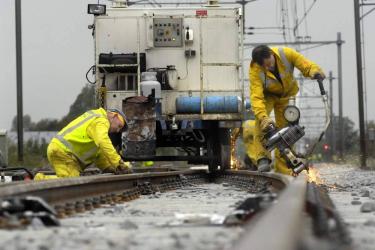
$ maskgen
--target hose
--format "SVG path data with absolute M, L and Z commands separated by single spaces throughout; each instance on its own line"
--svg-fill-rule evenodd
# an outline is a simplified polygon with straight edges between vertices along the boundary
M 198 137 L 194 130 L 193 129 L 192 133 L 195 140 L 201 143 L 204 143 L 205 141 L 205 137 L 201 130 L 197 130 L 197 131 L 199 134 L 201 138 L 198 138 Z
M 307 158 L 311 156 L 315 149 L 317 145 L 322 139 L 329 126 L 331 121 L 330 118 L 330 111 L 329 107 L 327 94 L 324 93 L 322 96 L 322 98 L 324 105 L 325 109 L 326 121 L 325 126 L 319 137 L 313 144 L 313 145 L 310 150 L 305 156 Z
M 92 84 L 96 84 L 97 81 L 96 81 L 93 82 L 89 80 L 88 75 L 90 71 L 95 70 L 93 69 L 97 66 L 94 65 L 90 67 L 86 74 L 86 78 L 89 83 Z

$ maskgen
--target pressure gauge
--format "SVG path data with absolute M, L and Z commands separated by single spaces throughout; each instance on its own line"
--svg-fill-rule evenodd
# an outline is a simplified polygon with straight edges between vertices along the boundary
M 291 123 L 293 123 L 297 122 L 300 118 L 300 111 L 297 107 L 293 105 L 290 105 L 286 107 L 284 111 L 284 116 L 287 121 Z

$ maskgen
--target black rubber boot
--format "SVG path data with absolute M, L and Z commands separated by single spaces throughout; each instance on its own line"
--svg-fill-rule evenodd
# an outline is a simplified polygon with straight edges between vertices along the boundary
M 248 170 L 253 171 L 257 171 L 257 168 L 252 162 L 248 155 L 245 155 L 244 160 L 243 159 L 245 166 L 245 168 Z
M 258 171 L 261 172 L 269 172 L 271 169 L 271 161 L 267 158 L 262 158 L 260 159 L 259 159 L 257 163 Z

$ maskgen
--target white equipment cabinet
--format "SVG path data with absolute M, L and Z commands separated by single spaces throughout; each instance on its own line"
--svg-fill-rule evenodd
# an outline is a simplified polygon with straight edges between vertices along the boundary
M 123 109 L 125 99 L 134 96 L 141 96 L 141 73 L 145 71 L 156 71 L 161 90 L 161 98 L 156 99 L 156 119 L 161 125 L 156 127 L 166 131 L 156 133 L 156 141 L 159 146 L 166 142 L 165 135 L 171 136 L 172 132 L 167 130 L 179 130 L 180 135 L 193 131 L 198 138 L 196 158 L 203 157 L 201 162 L 228 168 L 228 156 L 213 161 L 209 151 L 228 151 L 228 144 L 230 128 L 240 126 L 244 109 L 244 94 L 242 61 L 243 57 L 241 9 L 233 7 L 223 7 L 201 6 L 203 7 L 153 8 L 107 8 L 106 13 L 102 15 L 95 15 L 94 24 L 95 61 L 97 89 L 99 93 L 99 102 L 103 107 Z M 224 137 L 221 142 L 211 140 L 210 131 L 214 129 L 216 138 L 219 130 Z M 217 149 L 213 143 L 225 144 L 225 148 Z M 191 124 L 187 131 L 184 122 Z M 107 91 L 103 91 L 104 85 Z

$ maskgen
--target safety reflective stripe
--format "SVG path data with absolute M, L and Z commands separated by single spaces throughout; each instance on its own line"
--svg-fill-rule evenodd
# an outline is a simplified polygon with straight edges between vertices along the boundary
M 269 84 L 276 83 L 278 82 L 276 80 L 267 78 L 266 73 L 262 72 L 259 72 L 259 76 L 263 84 L 264 89 L 268 88 L 271 85 Z
M 73 153 L 73 148 L 71 144 L 71 143 L 66 140 L 60 135 L 56 135 L 55 138 L 57 139 L 64 145 L 69 149 L 70 149 L 74 156 L 83 164 L 84 164 L 84 160 L 76 154 L 75 153 L 74 151 Z
M 288 72 L 292 74 L 293 74 L 294 68 L 294 66 L 288 61 L 284 52 L 284 50 L 281 46 L 279 49 L 278 47 L 278 51 L 281 59 L 283 63 L 286 67 Z
M 54 138 L 56 138 L 69 149 L 70 149 L 72 153 L 82 164 L 86 164 L 85 161 L 91 157 L 97 150 L 97 148 L 95 147 L 91 149 L 82 155 L 81 157 L 76 154 L 73 150 L 71 143 L 64 139 L 61 135 L 58 135 Z
M 81 157 L 82 160 L 85 161 L 91 157 L 97 150 L 97 147 L 93 147 L 93 148 L 83 154 Z
M 265 73 L 261 71 L 260 73 L 259 71 L 259 77 L 261 80 L 263 84 L 264 89 L 266 89 L 268 86 L 266 78 L 266 74 Z
M 89 116 L 88 116 L 81 121 L 75 125 L 65 130 L 61 135 L 61 136 L 65 136 L 67 134 L 71 132 L 82 125 L 86 122 L 92 118 L 96 117 L 100 117 L 104 115 L 96 114 L 92 111 L 91 110 L 87 112 L 87 113 L 91 115 Z
M 94 113 L 94 112 L 90 110 L 86 113 L 91 114 L 85 118 L 81 121 L 79 122 L 75 125 L 67 129 L 61 134 L 57 134 L 55 138 L 57 139 L 70 150 L 81 163 L 85 163 L 85 159 L 86 160 L 92 156 L 97 150 L 96 146 L 85 153 L 84 153 L 82 157 L 78 156 L 73 150 L 73 147 L 70 142 L 65 139 L 64 136 L 68 134 L 84 124 L 91 119 L 95 117 L 104 117 L 103 115 Z

